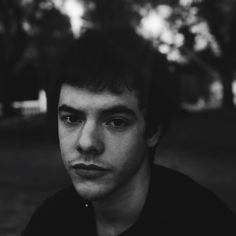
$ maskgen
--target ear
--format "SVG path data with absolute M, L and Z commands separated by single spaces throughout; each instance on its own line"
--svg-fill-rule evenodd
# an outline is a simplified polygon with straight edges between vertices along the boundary
M 154 147 L 158 144 L 162 131 L 162 126 L 159 126 L 159 127 L 156 132 L 155 132 L 149 137 L 148 137 L 146 142 L 148 147 L 150 148 Z

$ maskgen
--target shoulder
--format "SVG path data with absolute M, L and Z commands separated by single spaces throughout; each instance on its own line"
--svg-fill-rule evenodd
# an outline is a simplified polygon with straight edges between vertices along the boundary
M 158 186 L 158 187 L 162 192 L 164 194 L 171 193 L 175 193 L 175 195 L 188 194 L 188 193 L 192 195 L 193 191 L 198 193 L 199 194 L 206 191 L 206 189 L 186 175 L 182 173 L 172 169 L 163 166 L 155 165 L 152 168 L 152 185 Z
M 64 189 L 58 192 L 44 201 L 40 207 L 35 211 L 22 235 L 22 236 L 35 235 L 33 236 L 40 235 L 50 235 L 50 233 L 56 234 L 58 230 L 59 231 L 64 229 L 70 226 L 67 224 L 72 224 L 76 215 L 77 220 L 79 216 L 83 214 L 84 208 L 83 206 L 84 202 L 78 195 L 72 186 Z
M 164 194 L 170 193 L 174 194 L 175 192 L 175 196 L 182 195 L 184 194 L 188 198 L 192 196 L 193 198 L 199 197 L 202 195 L 206 197 L 212 197 L 216 195 L 211 191 L 204 187 L 192 179 L 188 176 L 182 173 L 172 169 L 163 166 L 155 165 L 152 170 L 152 179 L 153 185 L 155 185 L 162 190 Z
M 154 166 L 152 172 L 152 188 L 157 188 L 155 189 L 159 192 L 155 194 L 159 194 L 164 198 L 170 200 L 174 203 L 172 204 L 181 203 L 182 207 L 186 205 L 195 206 L 207 204 L 208 208 L 214 204 L 217 206 L 224 206 L 227 208 L 221 199 L 211 190 L 201 185 L 189 177 L 184 174 L 174 170 L 165 167 L 159 166 Z
M 228 230 L 230 229 L 235 231 L 236 220 L 236 216 L 214 192 L 204 187 L 197 183 L 189 177 L 179 172 L 165 167 L 155 166 L 153 169 L 152 178 L 153 176 L 152 185 L 154 195 L 161 203 L 163 211 L 168 213 L 170 218 L 171 218 L 180 224 L 184 222 L 186 225 L 200 229 L 222 231 Z
M 70 186 L 59 191 L 44 201 L 41 206 L 40 206 L 36 212 L 40 213 L 49 214 L 53 214 L 62 212 L 67 211 L 71 211 L 71 208 L 74 209 L 82 208 L 83 204 L 84 201 L 79 196 L 76 192 L 74 188 L 71 186 Z

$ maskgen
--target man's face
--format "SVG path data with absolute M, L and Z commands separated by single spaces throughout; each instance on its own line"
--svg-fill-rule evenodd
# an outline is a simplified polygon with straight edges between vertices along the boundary
M 137 98 L 134 92 L 126 90 L 120 95 L 113 94 L 107 91 L 97 92 L 92 92 L 86 89 L 79 88 L 64 84 L 61 89 L 58 106 L 58 123 L 60 147 L 63 161 L 67 170 L 71 176 L 73 184 L 80 195 L 86 199 L 93 200 L 97 200 L 105 197 L 121 189 L 129 183 L 135 182 L 140 174 L 147 167 L 147 144 L 144 137 L 145 127 L 144 115 L 138 106 Z

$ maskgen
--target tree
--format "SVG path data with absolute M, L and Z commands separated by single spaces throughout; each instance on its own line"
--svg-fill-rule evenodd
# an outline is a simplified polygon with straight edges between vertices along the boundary
M 218 68 L 222 78 L 224 90 L 224 107 L 233 107 L 233 95 L 232 88 L 233 76 L 235 68 L 235 56 L 236 48 L 235 44 L 236 34 L 235 30 L 236 26 L 236 2 L 233 0 L 229 0 L 225 1 L 221 0 L 217 1 L 211 0 L 203 0 L 199 7 L 201 15 L 204 16 L 208 23 L 211 31 L 218 43 L 220 47 L 221 54 L 218 58 L 216 65 L 216 68 Z
M 174 5 L 178 3 L 178 0 L 115 0 L 111 1 L 107 0 L 81 0 L 84 4 L 86 9 L 86 13 L 84 18 L 92 23 L 96 27 L 105 27 L 126 26 L 128 25 L 136 28 L 142 18 L 142 16 L 139 11 L 139 9 L 144 7 L 149 4 L 151 7 L 155 7 L 161 4 L 170 4 Z
M 194 67 L 190 64 L 197 64 L 197 67 L 214 77 L 214 70 L 208 62 L 201 57 L 203 49 L 200 51 L 195 50 L 196 39 L 201 33 L 200 31 L 193 33 L 191 29 L 205 21 L 199 15 L 193 5 L 183 6 L 177 0 L 173 1 L 165 0 L 146 0 L 142 1 L 126 0 L 111 1 L 107 0 L 98 1 L 94 0 L 89 0 L 88 9 L 86 17 L 97 27 L 111 27 L 119 25 L 127 25 L 131 26 L 141 33 L 139 30 L 142 26 L 143 20 L 150 14 L 154 13 L 159 14 L 163 10 L 169 12 L 162 20 L 162 24 L 164 24 L 162 32 L 154 33 L 153 31 L 149 38 L 158 50 L 166 53 L 168 58 L 172 58 L 178 56 L 179 61 L 185 61 L 186 66 Z M 180 96 L 178 89 L 180 89 L 178 77 L 173 76 L 173 80 L 171 86 L 176 88 L 176 101 L 181 101 L 177 97 Z M 207 46 L 204 50 L 208 57 L 213 57 L 212 53 L 211 42 L 207 42 Z M 166 33 L 171 35 L 172 39 L 166 40 Z M 179 43 L 179 38 L 183 38 L 183 43 Z M 176 65 L 179 63 L 172 63 L 172 65 Z M 151 30 L 156 31 L 153 27 Z M 143 34 L 144 37 L 148 36 Z
M 233 101 L 233 94 L 232 87 L 233 77 L 235 70 L 235 48 L 236 30 L 235 32 L 236 24 L 236 2 L 233 0 L 221 1 L 207 0 L 191 0 L 187 1 L 178 1 L 181 2 L 185 2 L 185 4 L 176 3 L 176 0 L 171 3 L 167 3 L 172 9 L 170 16 L 166 19 L 169 29 L 176 35 L 182 36 L 183 40 L 183 44 L 178 45 L 172 42 L 169 43 L 169 51 L 178 52 L 180 56 L 188 63 L 194 63 L 206 71 L 206 73 L 214 77 L 218 74 L 220 74 L 223 86 L 223 105 L 230 108 L 234 106 Z M 196 44 L 197 40 L 200 36 L 205 43 L 205 46 L 200 50 L 196 48 Z M 158 38 L 154 39 L 159 45 L 159 49 L 162 44 L 166 44 L 159 34 Z M 196 29 L 201 27 L 201 31 Z M 153 6 L 155 6 L 156 2 L 155 0 Z
M 49 70 L 49 65 L 52 65 L 53 60 L 60 54 L 66 41 L 72 38 L 72 34 L 70 30 L 70 24 L 69 19 L 55 8 L 52 0 L 22 1 L 24 0 L 0 0 L 0 46 L 1 50 L 0 57 L 0 72 L 1 76 L 0 80 L 1 88 L 0 92 L 2 104 L 2 108 L 3 116 L 10 116 L 14 114 L 14 110 L 12 107 L 12 102 L 14 99 L 14 95 L 12 92 L 12 88 L 14 85 L 14 79 L 20 71 L 25 69 L 25 66 L 32 62 L 37 69 L 36 73 Z M 40 76 L 42 80 L 44 76 Z
M 105 0 L 87 0 L 89 1 L 84 1 L 84 5 L 86 6 L 86 12 L 84 18 L 88 20 L 88 21 L 92 23 L 93 27 L 100 27 L 107 28 L 105 27 L 128 26 L 126 25 L 132 26 L 136 24 L 140 17 L 138 13 L 133 10 L 134 2 L 131 0 L 132 1 L 122 0 L 115 0 L 111 1 Z

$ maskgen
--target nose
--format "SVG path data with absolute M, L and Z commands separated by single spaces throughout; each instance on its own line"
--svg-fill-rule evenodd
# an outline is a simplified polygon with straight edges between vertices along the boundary
M 91 121 L 86 121 L 80 129 L 79 132 L 77 142 L 77 149 L 80 153 L 85 154 L 101 154 L 104 150 L 104 144 L 102 138 L 101 130 L 95 122 Z

